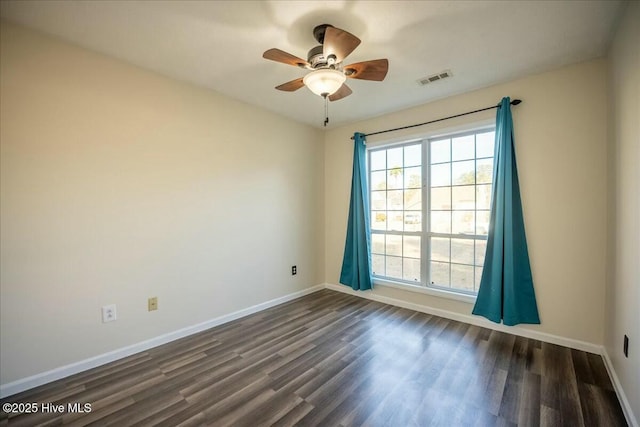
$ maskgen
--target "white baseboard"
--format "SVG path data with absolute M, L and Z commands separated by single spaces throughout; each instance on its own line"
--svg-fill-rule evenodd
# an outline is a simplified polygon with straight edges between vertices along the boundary
M 587 342 L 564 337 L 524 328 L 517 326 L 507 326 L 489 321 L 483 317 L 459 313 L 418 304 L 379 295 L 373 293 L 368 291 L 355 291 L 346 286 L 325 283 L 325 287 L 329 289 L 392 305 L 409 309 L 457 321 L 507 333 L 580 350 L 596 354 L 602 354 L 602 346 Z
M 614 368 L 605 346 L 603 347 L 602 354 L 605 366 L 611 379 L 628 424 L 632 427 L 639 427 L 638 421 L 632 411 L 631 406 L 624 391 Z
M 0 398 L 4 398 L 30 389 L 54 381 L 88 370 L 161 345 L 211 328 L 255 313 L 323 289 L 325 285 L 321 284 L 299 291 L 225 315 L 207 321 L 181 329 L 119 349 L 80 361 L 8 383 L 0 385 Z

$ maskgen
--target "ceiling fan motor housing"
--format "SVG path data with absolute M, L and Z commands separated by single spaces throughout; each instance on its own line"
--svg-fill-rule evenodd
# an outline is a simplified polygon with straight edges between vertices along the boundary
M 315 69 L 327 66 L 329 61 L 324 57 L 323 52 L 323 45 L 319 45 L 309 50 L 307 60 L 311 67 Z
M 328 57 L 324 57 L 323 47 L 326 30 L 329 27 L 335 28 L 329 24 L 322 24 L 315 27 L 313 31 L 314 38 L 318 41 L 319 45 L 309 50 L 307 60 L 311 67 L 314 69 L 327 67 L 332 69 L 336 69 L 336 58 L 333 54 Z

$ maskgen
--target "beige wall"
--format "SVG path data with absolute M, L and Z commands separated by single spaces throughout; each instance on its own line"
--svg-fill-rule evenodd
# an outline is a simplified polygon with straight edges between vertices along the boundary
M 623 16 L 610 52 L 611 138 L 609 146 L 609 185 L 608 246 L 609 250 L 605 340 L 606 349 L 635 415 L 637 421 L 640 417 L 640 198 L 640 3 L 631 2 Z M 629 337 L 629 358 L 623 356 L 623 338 L 625 334 Z
M 109 58 L 47 38 L 2 21 L 0 74 L 1 210 L 1 304 L 0 383 L 6 383 L 126 346 L 323 283 L 323 145 L 321 132 L 205 90 L 159 76 Z M 101 324 L 101 305 L 117 303 L 118 321 Z M 159 311 L 147 313 L 147 297 L 158 296 Z M 289 275 L 292 264 L 298 264 L 298 276 Z
M 350 185 L 352 149 L 350 138 L 354 131 L 371 132 L 425 121 L 498 103 L 503 95 L 522 99 L 523 103 L 513 108 L 516 148 L 531 263 L 542 324 L 525 328 L 598 345 L 603 344 L 606 223 L 606 61 L 596 60 L 446 99 L 327 132 L 325 138 L 325 170 L 326 262 L 325 279 L 330 283 L 338 283 L 343 250 Z M 472 304 L 379 286 L 372 292 L 379 295 L 464 314 L 471 314 Z M 405 131 L 407 136 L 495 117 L 495 111 L 480 114 Z M 370 137 L 370 142 L 399 137 L 398 132 Z

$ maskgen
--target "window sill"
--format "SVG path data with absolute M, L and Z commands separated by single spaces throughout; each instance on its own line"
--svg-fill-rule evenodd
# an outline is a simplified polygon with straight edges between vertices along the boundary
M 393 288 L 411 292 L 420 293 L 442 298 L 454 300 L 470 304 L 474 304 L 476 300 L 476 296 L 457 293 L 439 289 L 435 289 L 398 282 L 377 278 L 373 279 L 374 286 L 380 286 Z

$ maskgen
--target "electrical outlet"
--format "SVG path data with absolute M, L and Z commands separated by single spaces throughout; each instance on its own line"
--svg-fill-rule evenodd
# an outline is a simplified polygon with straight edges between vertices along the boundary
M 624 335 L 624 336 L 623 350 L 624 356 L 628 358 L 628 351 L 629 343 L 629 339 L 627 335 Z
M 110 304 L 112 305 L 106 305 L 102 307 L 102 322 L 104 323 L 114 321 L 117 319 L 116 305 L 114 304 Z
M 298 274 L 297 273 L 297 266 L 293 265 L 295 266 L 292 266 L 291 270 L 291 274 L 294 275 Z
M 153 311 L 158 309 L 158 302 L 157 297 L 152 297 L 148 299 L 148 311 Z

